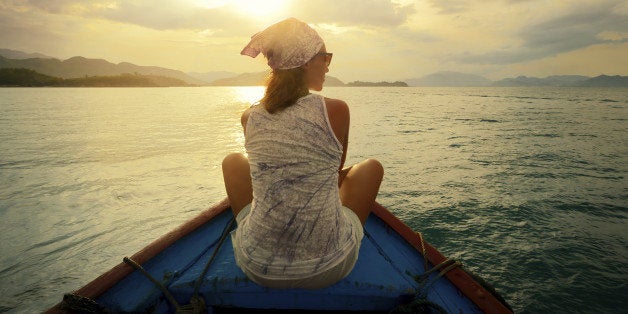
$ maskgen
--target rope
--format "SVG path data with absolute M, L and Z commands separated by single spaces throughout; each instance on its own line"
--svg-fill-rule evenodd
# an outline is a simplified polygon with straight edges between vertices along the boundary
M 200 287 L 204 277 L 209 269 L 210 266 L 217 255 L 218 252 L 225 240 L 227 236 L 234 226 L 235 224 L 235 220 L 236 219 L 232 218 L 229 223 L 224 229 L 220 239 L 212 255 L 206 264 L 204 269 L 200 276 L 199 276 L 195 285 L 194 292 L 192 298 L 193 299 L 197 298 Z
M 432 273 L 441 269 L 442 268 L 444 268 L 436 278 L 437 279 L 441 277 L 450 270 L 456 267 L 461 266 L 462 266 L 462 263 L 458 261 L 449 259 L 445 259 L 444 261 L 430 269 L 425 271 L 423 274 L 419 275 L 414 278 L 419 282 L 424 282 Z
M 446 260 L 437 265 L 431 269 L 416 277 L 417 280 L 424 288 L 421 294 L 426 297 L 427 291 L 436 281 L 442 277 L 448 272 L 453 269 L 462 266 L 462 263 L 454 260 L 446 259 Z M 439 274 L 433 278 L 429 279 L 430 274 L 440 270 Z
M 420 253 L 424 256 L 424 266 L 426 271 L 422 274 L 415 277 L 415 280 L 421 285 L 425 284 L 425 288 L 423 294 L 427 295 L 427 289 L 437 280 L 443 276 L 449 271 L 457 267 L 463 267 L 462 263 L 452 260 L 447 259 L 434 267 L 428 270 L 428 261 L 427 252 L 425 248 L 425 243 L 422 234 L 419 232 L 415 232 L 419 238 L 421 247 Z M 465 269 L 464 271 L 467 273 L 476 281 L 488 291 L 498 300 L 512 312 L 513 311 L 511 307 L 503 297 L 489 284 L 482 278 Z M 444 268 L 436 277 L 426 284 L 425 283 L 430 274 L 442 268 Z M 429 301 L 422 299 L 420 303 L 424 304 Z M 447 313 L 441 308 L 440 313 Z M 410 304 L 417 302 L 420 300 L 416 300 Z
M 111 311 L 89 298 L 74 294 L 69 293 L 64 295 L 63 300 L 61 303 L 61 309 L 64 310 L 74 312 L 94 314 L 112 313 Z
M 128 257 L 123 257 L 123 262 L 129 265 L 142 274 L 160 289 L 164 295 L 175 308 L 177 313 L 204 313 L 206 308 L 204 300 L 198 296 L 199 290 L 202 282 L 210 266 L 214 260 L 228 235 L 235 225 L 235 220 L 233 217 L 225 227 L 212 255 L 206 264 L 204 269 L 195 284 L 194 292 L 188 304 L 181 306 L 163 284 L 151 275 L 140 265 Z M 89 298 L 74 294 L 65 294 L 61 305 L 62 309 L 67 310 L 84 313 L 112 313 L 111 311 Z
M 462 263 L 454 260 L 446 259 L 446 260 L 426 271 L 422 274 L 415 277 L 416 280 L 422 288 L 415 296 L 414 300 L 408 304 L 400 305 L 390 311 L 389 313 L 399 314 L 408 313 L 430 313 L 430 309 L 434 309 L 439 313 L 446 314 L 447 312 L 442 306 L 427 299 L 427 292 L 434 283 L 452 269 L 462 266 Z M 439 274 L 430 280 L 428 281 L 431 274 L 440 270 Z M 421 236 L 421 241 L 423 242 Z
M 440 313 L 446 314 L 447 312 L 443 307 L 438 304 L 431 301 L 427 300 L 427 293 L 429 289 L 434 283 L 452 269 L 462 266 L 462 263 L 458 261 L 447 259 L 428 270 L 428 256 L 425 246 L 425 242 L 422 233 L 416 232 L 420 242 L 420 252 L 423 256 L 424 268 L 425 272 L 415 277 L 415 279 L 422 288 L 420 290 L 415 296 L 414 300 L 408 304 L 400 305 L 390 311 L 389 313 L 429 313 L 431 308 Z M 439 274 L 430 280 L 430 275 L 439 270 Z
M 157 280 L 152 276 L 140 265 L 128 257 L 124 257 L 123 260 L 125 263 L 133 267 L 133 268 L 141 273 L 157 286 L 164 294 L 170 303 L 175 307 L 177 311 L 180 309 L 180 306 L 169 291 L 164 287 L 162 283 Z
M 162 283 L 157 280 L 146 271 L 139 264 L 127 257 L 124 257 L 123 261 L 130 265 L 141 273 L 157 286 L 168 300 L 175 308 L 177 313 L 205 313 L 205 301 L 200 297 L 198 295 L 201 284 L 210 266 L 213 262 L 229 233 L 235 224 L 235 220 L 233 217 L 223 230 L 221 237 L 216 245 L 212 255 L 206 264 L 202 272 L 196 281 L 193 294 L 188 304 L 182 306 L 176 301 L 172 295 Z
M 419 252 L 423 255 L 424 259 L 424 270 L 427 270 L 428 268 L 428 258 L 427 253 L 425 247 L 425 243 L 421 232 L 416 232 L 419 238 L 421 246 L 421 251 Z

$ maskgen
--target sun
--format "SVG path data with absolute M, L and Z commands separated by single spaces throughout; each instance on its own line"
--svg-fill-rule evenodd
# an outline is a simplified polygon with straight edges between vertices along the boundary
M 228 7 L 241 14 L 252 18 L 264 20 L 269 19 L 275 19 L 283 16 L 287 11 L 287 4 L 288 0 L 266 0 L 262 1 L 256 0 L 207 0 L 201 1 L 201 5 L 208 8 L 223 7 Z
M 267 0 L 263 1 L 253 0 L 239 0 L 235 1 L 232 1 L 233 5 L 241 12 L 247 15 L 260 18 L 274 18 L 279 16 L 285 12 L 286 6 L 286 0 Z

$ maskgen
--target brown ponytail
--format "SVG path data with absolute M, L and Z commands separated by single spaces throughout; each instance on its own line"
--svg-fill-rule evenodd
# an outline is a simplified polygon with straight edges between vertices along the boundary
M 301 66 L 297 68 L 280 70 L 278 69 L 272 71 L 266 83 L 266 90 L 264 95 L 260 102 L 270 114 L 276 113 L 292 105 L 300 98 L 308 94 L 309 90 L 305 83 L 304 70 Z

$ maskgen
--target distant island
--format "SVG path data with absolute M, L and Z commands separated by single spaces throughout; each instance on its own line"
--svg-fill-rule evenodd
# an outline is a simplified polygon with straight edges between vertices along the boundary
M 408 84 L 404 82 L 400 81 L 392 82 L 387 82 L 383 81 L 379 82 L 373 82 L 353 81 L 355 82 L 350 82 L 345 85 L 345 86 L 354 87 L 408 87 Z
M 405 80 L 410 86 L 425 87 L 545 87 L 628 87 L 628 76 L 612 76 L 602 75 L 595 77 L 591 77 L 576 75 L 558 75 L 541 78 L 522 76 L 514 78 L 506 78 L 496 81 L 492 81 L 481 76 L 463 73 L 447 71 L 443 71 L 427 75 L 419 78 Z
M 62 61 L 39 53 L 28 53 L 7 49 L 0 49 L 0 78 L 2 86 L 262 86 L 269 75 L 268 71 L 241 74 L 223 71 L 185 73 L 181 71 L 155 66 L 141 66 L 125 62 L 115 64 L 102 59 L 93 59 L 77 56 Z M 412 78 L 394 82 L 376 82 L 354 81 L 346 84 L 336 77 L 326 75 L 324 87 L 352 87 L 356 86 L 371 87 L 403 86 L 420 87 L 583 87 L 628 87 L 628 76 L 613 75 L 601 75 L 594 77 L 575 75 L 556 75 L 543 78 L 521 76 L 493 81 L 478 75 L 449 71 L 442 71 L 416 78 Z M 34 72 L 24 72 L 29 70 Z
M 601 75 L 593 78 L 584 76 L 572 75 L 564 75 L 562 76 L 550 76 L 543 78 L 520 76 L 516 78 L 507 78 L 495 82 L 490 86 L 507 87 L 539 87 L 543 86 L 564 87 L 628 87 L 628 76 L 613 76 Z
M 5 57 L 5 55 L 10 55 L 16 58 L 20 56 L 16 51 L 5 49 L 0 49 L 0 68 L 20 68 L 32 70 L 45 75 L 66 79 L 81 78 L 88 76 L 116 76 L 130 73 L 139 75 L 168 77 L 183 81 L 187 84 L 194 85 L 208 85 L 205 81 L 198 79 L 180 71 L 154 66 L 140 66 L 126 62 L 115 64 L 102 59 L 91 59 L 78 56 L 67 59 L 62 61 L 54 58 L 41 58 L 43 57 L 29 58 L 26 54 L 24 59 L 15 59 Z
M 484 77 L 476 75 L 449 71 L 440 72 L 434 73 L 418 78 L 404 80 L 411 86 L 432 87 L 476 87 L 491 86 L 492 82 Z
M 0 86 L 5 87 L 156 87 L 193 86 L 183 81 L 174 78 L 152 75 L 124 74 L 112 76 L 88 76 L 80 78 L 75 78 L 67 79 L 45 75 L 29 69 L 17 68 L 2 68 L 0 71 Z

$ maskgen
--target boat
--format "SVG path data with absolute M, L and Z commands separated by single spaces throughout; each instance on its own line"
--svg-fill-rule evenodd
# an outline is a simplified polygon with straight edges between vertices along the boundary
M 511 308 L 497 293 L 480 278 L 465 270 L 460 262 L 448 259 L 383 206 L 376 203 L 367 221 L 358 260 L 353 270 L 346 278 L 327 288 L 315 290 L 297 289 L 272 289 L 260 286 L 248 279 L 235 263 L 229 232 L 234 226 L 228 200 L 226 199 L 204 211 L 186 223 L 165 235 L 76 291 L 66 294 L 61 302 L 50 309 L 46 313 L 106 312 L 189 313 L 276 313 L 296 311 L 309 313 L 326 312 L 415 313 L 512 313 Z

